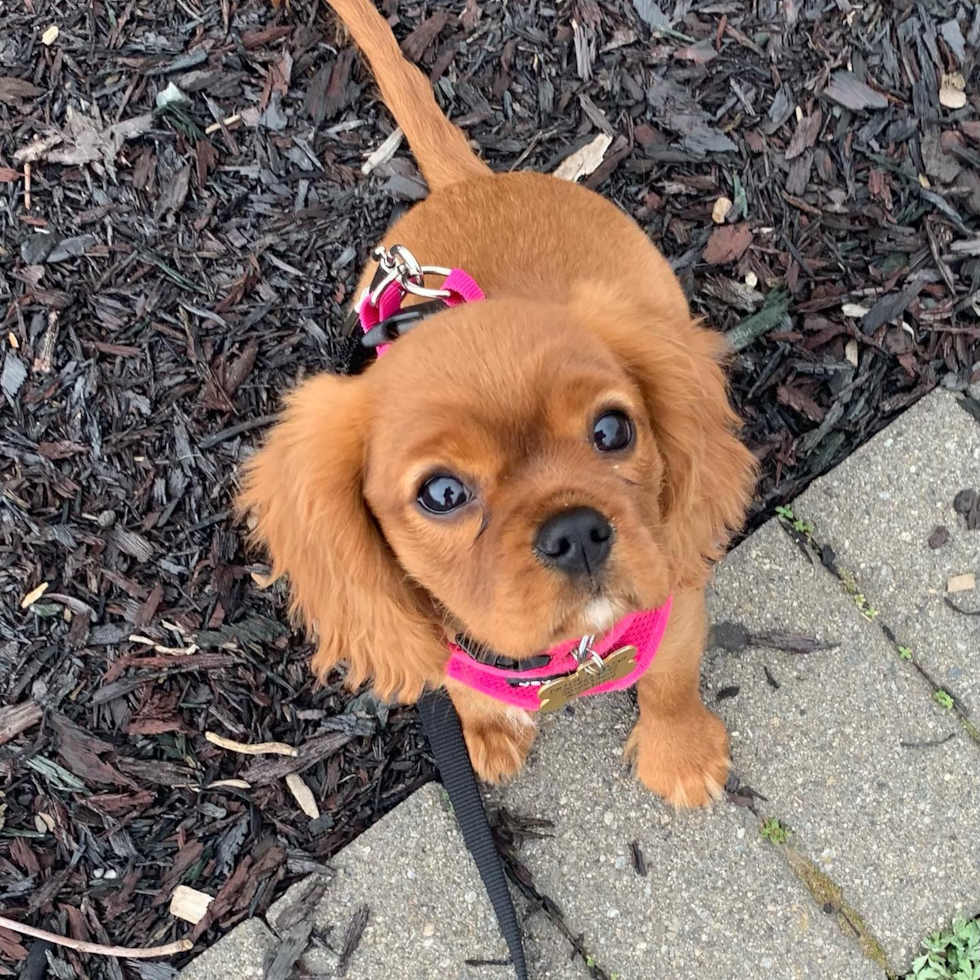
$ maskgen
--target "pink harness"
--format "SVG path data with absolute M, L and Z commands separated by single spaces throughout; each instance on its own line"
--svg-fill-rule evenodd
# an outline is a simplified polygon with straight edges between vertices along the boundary
M 544 652 L 549 662 L 527 670 L 502 668 L 481 662 L 455 642 L 447 641 L 450 656 L 446 668 L 447 676 L 475 690 L 510 705 L 530 711 L 554 711 L 576 697 L 623 689 L 635 684 L 651 664 L 666 630 L 672 603 L 670 596 L 661 607 L 625 615 L 600 639 L 593 642 L 591 637 L 563 642 Z M 374 257 L 379 261 L 379 272 L 371 286 L 364 291 L 355 309 L 365 334 L 399 312 L 408 293 L 441 300 L 449 307 L 482 300 L 486 297 L 475 281 L 463 270 L 421 266 L 403 246 L 393 246 L 391 250 L 375 249 Z M 425 288 L 424 275 L 441 275 L 444 280 L 441 290 Z M 387 351 L 391 343 L 377 345 L 378 357 Z

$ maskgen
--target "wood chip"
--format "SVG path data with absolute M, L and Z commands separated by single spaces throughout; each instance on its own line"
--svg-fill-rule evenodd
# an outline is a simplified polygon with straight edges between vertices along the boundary
M 264 980 L 287 980 L 296 975 L 295 964 L 308 945 L 313 925 L 310 918 L 304 917 L 290 926 L 282 936 L 282 941 L 275 953 L 265 967 L 262 973 Z M 338 969 L 336 975 L 341 975 Z
M 207 789 L 224 788 L 233 788 L 247 790 L 251 788 L 251 784 L 245 780 L 232 778 L 230 779 L 218 780 L 207 784 Z
M 732 201 L 728 198 L 723 196 L 716 199 L 712 211 L 712 221 L 716 224 L 720 225 L 724 224 L 728 213 L 732 206 Z
M 285 778 L 286 783 L 298 804 L 305 814 L 314 820 L 320 818 L 320 812 L 312 792 L 299 774 L 290 772 Z
M 35 701 L 29 700 L 18 704 L 5 706 L 0 709 L 0 745 L 4 744 L 39 722 L 43 714 L 41 707 Z
M 368 175 L 377 167 L 389 161 L 402 143 L 404 138 L 404 133 L 400 127 L 396 127 L 380 146 L 367 157 L 361 168 L 362 175 Z
M 58 37 L 60 33 L 60 28 L 56 25 L 52 25 L 44 31 L 40 41 L 46 46 L 51 46 Z
M 205 737 L 207 741 L 224 749 L 248 755 L 257 755 L 272 754 L 293 757 L 298 755 L 297 749 L 282 742 L 242 743 L 222 736 L 212 732 L 206 732 Z
M 859 361 L 859 350 L 857 341 L 854 338 L 850 338 L 845 345 L 845 357 L 854 367 L 858 367 Z
M 727 225 L 715 229 L 709 238 L 702 255 L 703 262 L 713 265 L 720 265 L 736 261 L 742 257 L 752 243 L 752 232 L 750 227 L 746 222 L 736 225 Z
M 965 573 L 949 577 L 947 581 L 947 592 L 951 594 L 974 590 L 976 586 L 976 578 L 974 573 Z
M 599 134 L 590 143 L 573 153 L 560 164 L 554 172 L 552 176 L 571 181 L 575 181 L 594 172 L 600 165 L 608 148 L 612 142 L 612 138 L 605 134 Z
M 965 78 L 960 72 L 943 74 L 939 95 L 939 101 L 944 107 L 956 110 L 964 108 L 968 102 L 965 90 Z
M 870 308 L 853 303 L 846 303 L 841 306 L 841 311 L 844 316 L 856 319 L 862 318 L 870 312 Z
M 40 599 L 49 588 L 49 582 L 44 582 L 26 595 L 22 601 L 20 607 L 23 611 L 27 609 Z
M 824 95 L 848 109 L 856 111 L 871 109 L 880 109 L 887 108 L 889 103 L 886 97 L 857 79 L 855 75 L 848 71 L 841 70 L 834 73 L 824 90 Z
M 213 901 L 213 896 L 184 885 L 178 885 L 173 892 L 169 908 L 170 914 L 177 918 L 195 925 L 203 919 Z

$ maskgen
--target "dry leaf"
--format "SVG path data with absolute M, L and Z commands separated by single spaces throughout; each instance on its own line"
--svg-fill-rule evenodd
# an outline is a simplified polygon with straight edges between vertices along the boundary
M 752 231 L 748 224 L 743 223 L 736 225 L 729 225 L 716 228 L 709 238 L 702 256 L 703 261 L 712 265 L 720 265 L 735 261 L 742 257 L 749 247 L 752 241 Z
M 5 167 L 0 167 L 0 182 L 15 182 L 20 180 L 23 175 L 21 172 L 11 168 Z
M 852 338 L 845 343 L 845 357 L 854 367 L 858 367 L 859 359 L 858 344 L 856 340 Z
M 565 159 L 554 172 L 552 176 L 571 181 L 575 181 L 593 173 L 601 164 L 605 154 L 612 142 L 612 137 L 605 134 L 600 134 L 588 144 L 575 152 Z
M 44 582 L 27 594 L 21 603 L 20 609 L 27 609 L 40 599 L 49 588 L 49 582 Z
M 722 196 L 715 201 L 712 211 L 712 221 L 716 224 L 724 224 L 727 215 L 732 206 L 732 201 L 726 197 Z
M 300 807 L 307 816 L 314 820 L 319 818 L 320 812 L 312 792 L 302 778 L 296 773 L 289 773 L 285 778 L 287 785 Z
M 147 113 L 104 128 L 97 108 L 91 118 L 69 106 L 67 112 L 65 130 L 51 132 L 41 139 L 33 140 L 14 154 L 14 159 L 21 163 L 34 162 L 43 158 L 55 163 L 74 165 L 97 163 L 103 165 L 110 174 L 114 176 L 114 161 L 123 144 L 149 131 L 153 124 L 153 114 Z
M 298 750 L 294 747 L 281 742 L 267 742 L 248 744 L 229 739 L 212 732 L 205 732 L 205 737 L 207 741 L 227 750 L 249 755 L 275 754 L 293 757 L 298 757 Z
M 56 25 L 51 25 L 43 34 L 41 38 L 42 45 L 50 46 L 57 39 L 60 33 L 60 28 Z
M 185 885 L 178 885 L 173 892 L 169 908 L 170 914 L 176 918 L 181 919 L 195 925 L 203 919 L 214 897 Z
M 939 101 L 944 107 L 952 109 L 963 109 L 967 103 L 967 99 L 965 91 L 965 78 L 960 72 L 943 74 L 942 83 L 939 93 Z
M 702 65 L 714 60 L 719 54 L 715 47 L 712 39 L 707 39 L 683 46 L 674 52 L 674 58 L 678 60 L 689 61 L 695 64 Z
M 212 782 L 208 784 L 207 788 L 211 789 L 216 788 L 233 788 L 246 790 L 251 788 L 251 784 L 245 780 L 239 779 L 224 779 Z
M 947 584 L 947 592 L 951 594 L 960 592 L 971 591 L 975 589 L 976 585 L 976 579 L 974 573 L 965 573 L 949 577 Z

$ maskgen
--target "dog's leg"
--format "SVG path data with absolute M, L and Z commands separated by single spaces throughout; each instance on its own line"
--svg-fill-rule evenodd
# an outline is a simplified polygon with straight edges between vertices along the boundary
M 446 687 L 460 718 L 467 747 L 475 772 L 484 782 L 499 783 L 509 780 L 522 768 L 536 731 L 536 721 L 531 713 L 505 704 L 451 680 L 447 680 Z
M 627 751 L 634 759 L 638 777 L 648 787 L 676 807 L 704 806 L 721 795 L 729 770 L 728 739 L 723 722 L 705 707 L 699 696 L 699 666 L 707 630 L 703 592 L 687 592 L 675 596 L 670 623 L 653 663 L 637 685 L 640 717 L 627 743 Z

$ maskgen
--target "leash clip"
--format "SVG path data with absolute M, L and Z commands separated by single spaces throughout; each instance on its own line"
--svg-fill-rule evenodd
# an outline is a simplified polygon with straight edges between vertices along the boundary
M 379 272 L 361 300 L 366 300 L 376 307 L 384 292 L 393 282 L 397 282 L 404 291 L 420 297 L 432 299 L 446 299 L 451 295 L 448 290 L 429 288 L 424 285 L 425 276 L 439 276 L 444 279 L 450 275 L 451 270 L 444 267 L 421 265 L 412 253 L 404 246 L 397 244 L 388 249 L 379 244 L 370 254 L 379 266 Z
M 584 669 L 585 673 L 593 675 L 600 673 L 604 667 L 604 662 L 601 657 L 592 647 L 595 638 L 595 634 L 589 634 L 582 637 L 574 654 L 576 662 Z

